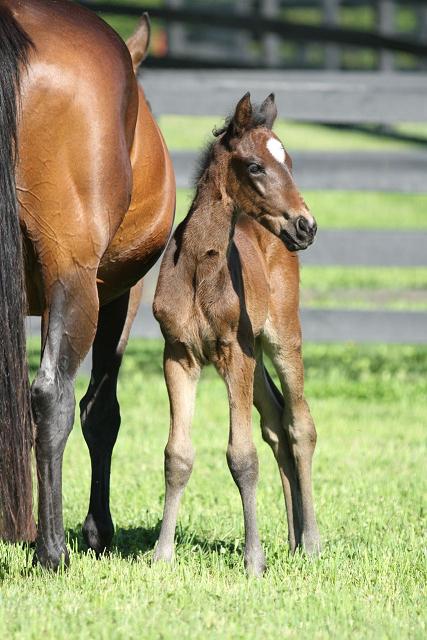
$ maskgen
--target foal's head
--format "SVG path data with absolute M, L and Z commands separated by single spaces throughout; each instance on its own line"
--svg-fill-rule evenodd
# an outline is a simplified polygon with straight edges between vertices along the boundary
M 216 132 L 218 139 L 212 150 L 213 155 L 226 171 L 221 171 L 222 180 L 226 182 L 225 189 L 237 209 L 251 216 L 282 240 L 290 251 L 294 251 L 306 248 L 313 242 L 317 227 L 316 223 L 296 186 L 292 176 L 292 161 L 281 142 L 271 130 L 277 115 L 277 111 L 273 94 L 269 95 L 257 110 L 252 107 L 249 92 L 238 102 L 233 116 L 226 124 L 222 130 Z

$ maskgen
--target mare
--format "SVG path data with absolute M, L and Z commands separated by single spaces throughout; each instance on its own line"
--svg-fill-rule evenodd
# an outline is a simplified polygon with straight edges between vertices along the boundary
M 197 383 L 203 366 L 212 362 L 227 386 L 230 416 L 227 463 L 241 496 L 245 528 L 245 566 L 249 573 L 259 575 L 265 570 L 265 560 L 257 529 L 255 492 L 258 476 L 258 460 L 252 437 L 251 410 L 253 403 L 260 414 L 263 437 L 272 448 L 279 468 L 287 511 L 289 545 L 292 552 L 300 545 L 311 555 L 319 552 L 320 542 L 313 504 L 311 481 L 312 458 L 316 441 L 316 431 L 303 391 L 304 380 L 299 315 L 299 264 L 296 251 L 309 247 L 316 233 L 316 224 L 293 180 L 291 158 L 271 129 L 278 113 L 272 93 L 258 109 L 253 107 L 247 93 L 207 151 L 201 165 L 195 196 L 187 217 L 178 227 L 163 257 L 153 308 L 165 339 L 164 371 L 170 404 L 170 431 L 165 453 L 166 492 L 163 518 L 155 560 L 172 560 L 179 503 L 193 466 L 194 455 L 190 432 Z M 270 357 L 280 381 L 281 393 L 263 365 L 263 353 Z
M 82 529 L 88 545 L 99 554 L 110 544 L 114 530 L 109 505 L 109 487 L 111 456 L 121 422 L 115 387 L 122 357 L 141 293 L 141 279 L 159 257 L 171 232 L 175 205 L 175 180 L 169 153 L 134 74 L 148 47 L 149 29 L 145 18 L 126 46 L 115 32 L 92 12 L 66 0 L 0 0 L 0 482 L 0 524 L 2 537 L 11 541 L 36 539 L 35 557 L 44 567 L 56 568 L 69 560 L 65 541 L 62 510 L 62 463 L 64 448 L 74 420 L 75 405 L 74 382 L 79 365 L 93 344 L 92 372 L 89 387 L 80 405 L 83 432 L 91 457 L 92 473 L 89 510 Z M 41 363 L 30 389 L 27 377 L 24 314 L 42 315 Z M 35 444 L 38 485 L 38 531 L 33 520 L 30 452 Z

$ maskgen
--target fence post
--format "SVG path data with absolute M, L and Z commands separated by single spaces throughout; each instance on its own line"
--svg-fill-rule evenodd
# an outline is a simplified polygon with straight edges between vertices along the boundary
M 247 31 L 238 29 L 234 33 L 236 49 L 240 52 L 240 56 L 239 56 L 242 61 L 250 61 L 252 57 L 250 49 L 251 35 Z M 252 10 L 252 3 L 247 0 L 236 0 L 235 6 L 235 10 L 237 14 L 244 15 L 250 15 Z
M 185 27 L 183 23 L 171 22 L 167 24 L 168 52 L 170 54 L 179 56 L 185 54 L 186 50 L 186 42 Z M 171 8 L 182 8 L 184 3 L 183 0 L 165 0 L 166 7 Z
M 267 66 L 272 67 L 277 67 L 280 63 L 280 45 L 281 41 L 279 35 L 268 33 L 264 35 L 262 40 L 263 44 L 264 61 Z M 261 4 L 263 17 L 270 19 L 277 19 L 279 15 L 280 4 L 280 0 L 264 0 Z
M 323 0 L 323 21 L 326 26 L 336 26 L 339 21 L 340 0 Z M 339 46 L 335 44 L 327 44 L 325 47 L 325 68 L 331 70 L 336 70 L 340 68 L 341 56 L 341 50 Z
M 380 33 L 386 35 L 391 35 L 394 33 L 395 23 L 395 0 L 378 0 L 378 24 Z M 394 70 L 394 54 L 389 51 L 381 50 L 379 58 L 379 64 L 380 70 L 385 72 Z
M 420 6 L 416 8 L 416 14 L 418 27 L 418 31 L 417 35 L 421 43 L 427 41 L 427 6 Z M 427 69 L 427 62 L 426 58 L 422 58 L 419 64 L 419 68 L 424 71 Z

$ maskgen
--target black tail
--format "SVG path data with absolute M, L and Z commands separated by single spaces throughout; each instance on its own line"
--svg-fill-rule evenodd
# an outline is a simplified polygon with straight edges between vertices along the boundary
M 0 7 L 0 537 L 13 541 L 33 538 L 31 463 L 32 429 L 31 407 L 26 354 L 25 327 L 25 293 L 22 248 L 15 184 L 15 169 L 17 142 L 17 121 L 19 98 L 20 72 L 26 65 L 31 41 L 7 9 Z

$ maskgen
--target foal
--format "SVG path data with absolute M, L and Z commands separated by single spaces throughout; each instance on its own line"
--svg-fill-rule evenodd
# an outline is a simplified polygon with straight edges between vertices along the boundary
M 310 554 L 319 552 L 320 543 L 313 505 L 311 482 L 311 464 L 316 441 L 316 432 L 303 392 L 303 372 L 299 315 L 299 269 L 296 251 L 310 246 L 316 233 L 316 224 L 294 183 L 291 173 L 291 159 L 271 130 L 277 113 L 273 95 L 268 96 L 259 109 L 253 109 L 248 92 L 238 103 L 234 115 L 226 124 L 208 150 L 198 179 L 196 195 L 186 218 L 177 228 L 163 258 L 153 308 L 165 338 L 164 371 L 170 402 L 171 419 L 169 439 L 165 451 L 166 494 L 163 521 L 154 560 L 172 560 L 179 502 L 193 467 L 194 451 L 189 437 L 197 382 L 203 365 L 212 362 L 227 385 L 230 411 L 230 427 L 226 461 L 242 498 L 245 528 L 245 567 L 250 574 L 260 575 L 266 567 L 256 523 L 256 487 L 258 476 L 258 460 L 252 437 L 251 408 L 253 403 L 260 414 L 263 437 L 271 447 L 278 463 L 287 510 L 289 544 L 293 552 L 299 544 Z M 280 380 L 282 393 L 275 386 L 263 364 L 263 351 L 271 358 Z

